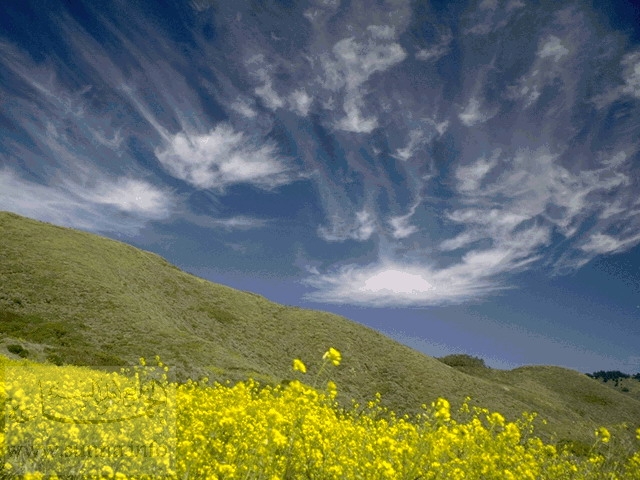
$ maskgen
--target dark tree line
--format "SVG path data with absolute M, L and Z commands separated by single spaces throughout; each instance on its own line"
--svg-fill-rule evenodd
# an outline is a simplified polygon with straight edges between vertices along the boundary
M 601 379 L 606 382 L 610 380 L 618 382 L 621 378 L 622 379 L 632 378 L 640 381 L 640 372 L 633 375 L 630 375 L 617 370 L 613 371 L 599 371 L 592 373 L 587 373 L 587 376 L 597 379 Z

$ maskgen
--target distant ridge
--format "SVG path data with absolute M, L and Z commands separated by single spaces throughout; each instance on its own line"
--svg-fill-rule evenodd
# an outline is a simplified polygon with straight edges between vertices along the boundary
M 458 406 L 467 395 L 473 397 L 471 403 L 499 411 L 514 420 L 524 411 L 537 411 L 549 424 L 538 426 L 543 435 L 556 432 L 558 437 L 588 442 L 596 426 L 629 422 L 640 425 L 640 401 L 576 371 L 551 366 L 523 367 L 508 371 L 494 370 L 479 364 L 450 366 L 401 344 L 365 326 L 333 314 L 276 304 L 258 295 L 216 284 L 183 272 L 159 256 L 110 239 L 25 218 L 12 213 L 0 212 L 0 353 L 13 358 L 23 357 L 42 362 L 84 365 L 112 365 L 137 363 L 139 357 L 159 356 L 174 369 L 178 378 L 207 376 L 215 380 L 239 380 L 250 376 L 262 382 L 275 384 L 297 376 L 291 370 L 292 358 L 300 358 L 308 365 L 310 382 L 323 352 L 331 345 L 342 352 L 343 364 L 329 372 L 339 388 L 341 400 L 369 400 L 379 391 L 385 404 L 399 413 L 413 413 L 442 395 Z

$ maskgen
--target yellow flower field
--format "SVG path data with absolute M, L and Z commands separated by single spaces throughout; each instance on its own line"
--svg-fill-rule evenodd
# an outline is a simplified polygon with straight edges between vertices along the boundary
M 577 457 L 537 438 L 533 429 L 534 414 L 525 414 L 517 423 L 507 421 L 501 414 L 465 404 L 455 413 L 446 398 L 424 406 L 421 415 L 400 417 L 380 407 L 380 395 L 366 404 L 344 409 L 336 403 L 337 386 L 328 379 L 331 367 L 343 361 L 338 350 L 328 349 L 318 374 L 306 384 L 306 366 L 299 360 L 294 360 L 291 373 L 299 378 L 283 386 L 263 386 L 249 379 L 234 385 L 210 384 L 205 380 L 180 384 L 168 380 L 167 369 L 157 358 L 154 366 L 143 364 L 129 372 L 104 372 L 75 367 L 60 367 L 12 361 L 0 356 L 0 400 L 4 414 L 1 421 L 2 478 L 66 478 L 297 479 L 640 479 L 640 428 L 636 445 L 622 445 L 603 427 L 594 432 L 594 444 L 587 456 Z

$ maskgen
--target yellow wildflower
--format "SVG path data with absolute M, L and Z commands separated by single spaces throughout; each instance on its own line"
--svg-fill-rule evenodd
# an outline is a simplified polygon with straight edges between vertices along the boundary
M 299 359 L 294 359 L 293 362 L 293 370 L 295 371 L 299 371 L 302 373 L 306 373 L 306 367 L 304 363 Z
M 603 443 L 608 443 L 610 440 L 611 436 L 609 431 L 604 427 L 599 427 L 595 432 L 596 437 L 600 438 Z
M 327 360 L 327 359 L 331 361 L 332 362 L 334 366 L 338 366 L 340 363 L 342 358 L 341 357 L 341 353 L 337 350 L 332 347 L 323 355 L 323 359 Z
M 328 381 L 327 384 L 327 389 L 331 398 L 335 398 L 337 395 L 337 388 L 336 384 L 332 381 Z

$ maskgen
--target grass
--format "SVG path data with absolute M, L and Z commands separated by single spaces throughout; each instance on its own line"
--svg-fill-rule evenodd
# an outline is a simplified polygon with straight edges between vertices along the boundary
M 236 382 L 250 376 L 274 384 L 292 379 L 291 358 L 299 358 L 306 363 L 318 357 L 331 345 L 341 351 L 346 362 L 335 371 L 335 380 L 341 387 L 338 399 L 348 405 L 352 397 L 362 402 L 382 392 L 382 404 L 401 414 L 418 412 L 422 403 L 430 403 L 438 397 L 448 398 L 454 406 L 462 404 L 464 396 L 472 396 L 472 403 L 500 412 L 513 421 L 524 411 L 537 411 L 549 424 L 538 426 L 539 435 L 591 443 L 595 427 L 631 422 L 640 425 L 640 400 L 575 371 L 554 367 L 526 367 L 504 372 L 481 366 L 450 365 L 409 348 L 369 328 L 336 315 L 276 304 L 263 297 L 209 282 L 182 271 L 156 255 L 114 240 L 25 218 L 0 211 L 0 353 L 19 358 L 7 350 L 8 345 L 23 345 L 32 360 L 59 364 L 96 365 L 136 364 L 138 358 L 159 356 L 172 367 L 178 379 L 208 377 L 213 380 Z
M 625 394 L 639 401 L 640 401 L 640 380 L 635 378 L 621 378 L 617 380 L 604 381 L 601 379 L 596 380 L 603 385 L 618 392 Z

